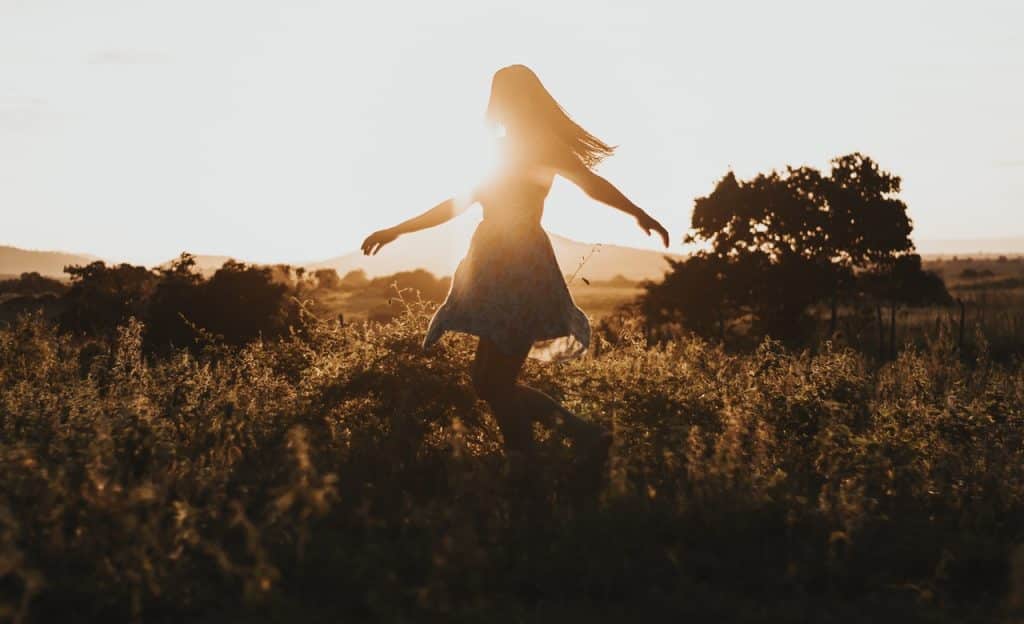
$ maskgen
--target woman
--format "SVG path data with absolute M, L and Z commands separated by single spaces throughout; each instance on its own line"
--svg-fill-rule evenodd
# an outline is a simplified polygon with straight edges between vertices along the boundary
M 583 354 L 589 345 L 590 329 L 586 315 L 574 305 L 548 237 L 540 225 L 544 202 L 556 174 L 573 182 L 591 197 L 632 216 L 647 234 L 658 233 L 667 248 L 669 239 L 666 229 L 592 169 L 615 149 L 580 127 L 568 116 L 529 68 L 518 64 L 500 69 L 493 77 L 487 120 L 505 128 L 499 171 L 475 190 L 467 202 L 450 198 L 422 214 L 396 226 L 370 234 L 361 247 L 370 256 L 401 235 L 443 224 L 477 201 L 483 206 L 483 219 L 473 236 L 469 251 L 456 270 L 448 297 L 432 318 L 424 342 L 426 348 L 451 329 L 480 337 L 471 375 L 476 393 L 490 406 L 504 436 L 506 452 L 528 455 L 533 451 L 532 421 L 568 433 L 582 458 L 604 463 L 611 436 L 597 425 L 578 418 L 546 394 L 516 381 L 527 356 L 549 361 Z

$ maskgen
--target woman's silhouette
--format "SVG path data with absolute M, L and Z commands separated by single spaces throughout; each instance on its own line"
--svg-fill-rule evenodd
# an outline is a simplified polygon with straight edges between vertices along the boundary
M 487 120 L 506 129 L 501 148 L 501 166 L 492 178 L 477 187 L 467 202 L 450 198 L 422 214 L 391 228 L 372 233 L 364 242 L 361 250 L 370 256 L 401 235 L 445 223 L 477 201 L 483 206 L 483 219 L 473 235 L 469 251 L 456 270 L 447 299 L 435 313 L 424 340 L 424 347 L 435 343 L 447 329 L 480 337 L 471 376 L 477 394 L 489 404 L 502 432 L 510 456 L 517 452 L 528 457 L 533 451 L 532 421 L 568 433 L 581 459 L 603 464 L 611 438 L 600 426 L 580 419 L 543 392 L 516 381 L 526 357 L 549 360 L 571 357 L 587 350 L 591 331 L 585 314 L 574 305 L 548 238 L 540 224 L 544 201 L 557 174 L 573 182 L 591 197 L 632 216 L 646 233 L 658 233 L 667 248 L 669 241 L 666 229 L 592 169 L 615 149 L 577 125 L 548 92 L 533 71 L 520 64 L 500 69 L 493 77 Z

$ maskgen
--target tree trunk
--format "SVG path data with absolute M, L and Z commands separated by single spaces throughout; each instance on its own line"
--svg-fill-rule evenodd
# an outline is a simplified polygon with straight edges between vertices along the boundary
M 725 323 L 724 314 L 721 307 L 719 305 L 718 310 L 718 322 L 719 338 L 722 345 L 726 344 L 725 343 Z
M 878 355 L 880 360 L 884 360 L 886 355 L 885 346 L 885 327 L 883 317 L 882 307 L 880 304 L 876 304 L 876 309 L 878 328 Z
M 964 300 L 960 298 L 956 299 L 960 309 L 959 325 L 958 348 L 962 352 L 964 348 L 965 336 L 965 328 L 966 306 Z
M 896 344 L 896 327 L 897 305 L 894 301 L 891 306 L 890 311 L 890 359 L 894 361 L 896 358 L 897 353 Z
M 834 288 L 831 299 L 831 308 L 830 327 L 829 334 L 830 338 L 835 336 L 837 330 L 838 316 L 838 288 Z

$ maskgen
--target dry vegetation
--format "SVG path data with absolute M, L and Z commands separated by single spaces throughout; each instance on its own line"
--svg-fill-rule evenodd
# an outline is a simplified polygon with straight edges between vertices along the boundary
M 28 621 L 614 621 L 689 616 L 700 621 L 979 621 L 1021 616 L 1024 605 L 1024 369 L 991 362 L 981 337 L 977 355 L 966 362 L 945 337 L 879 368 L 854 351 L 824 346 L 817 354 L 789 352 L 771 341 L 748 355 L 729 354 L 703 341 L 684 339 L 655 347 L 628 326 L 600 336 L 593 354 L 579 361 L 527 370 L 529 380 L 615 432 L 615 443 L 605 485 L 596 499 L 575 487 L 570 452 L 559 438 L 548 438 L 534 476 L 524 479 L 509 476 L 495 426 L 474 396 L 466 373 L 473 343 L 457 336 L 429 354 L 419 349 L 426 311 L 416 308 L 386 325 L 313 322 L 294 336 L 232 348 L 212 341 L 198 352 L 181 351 L 153 360 L 142 355 L 142 327 L 132 321 L 112 340 L 72 341 L 37 317 L 24 317 L 0 333 L 0 616 Z
M 312 301 L 314 312 L 321 318 L 337 318 L 340 314 L 344 319 L 359 320 L 389 320 L 403 313 L 404 305 L 398 296 L 400 292 L 432 302 L 439 303 L 444 299 L 450 284 L 450 277 L 437 278 L 425 271 L 419 270 L 380 277 L 370 280 L 359 272 L 349 273 L 335 285 L 308 290 L 299 295 Z M 639 283 L 622 278 L 613 280 L 593 281 L 577 277 L 569 283 L 570 291 L 578 306 L 594 319 L 600 319 L 610 315 L 619 307 L 632 301 L 643 292 Z

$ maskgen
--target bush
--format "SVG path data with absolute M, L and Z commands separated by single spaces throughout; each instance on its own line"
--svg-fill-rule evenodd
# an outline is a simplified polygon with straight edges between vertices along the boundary
M 110 337 L 132 318 L 141 319 L 145 324 L 144 341 L 147 353 L 165 352 L 176 347 L 198 348 L 206 336 L 214 336 L 226 344 L 240 346 L 258 338 L 274 339 L 301 325 L 299 309 L 293 297 L 294 285 L 289 281 L 290 267 L 258 267 L 229 260 L 207 280 L 194 271 L 194 258 L 186 253 L 165 269 L 151 271 L 143 267 L 125 264 L 109 267 L 99 261 L 83 267 L 68 267 L 73 283 L 63 299 L 62 328 L 77 334 L 98 337 Z
M 14 279 L 0 280 L 0 295 L 8 294 L 38 296 L 50 294 L 57 295 L 62 294 L 68 288 L 65 284 L 57 280 L 42 276 L 36 272 L 22 273 L 19 277 Z

